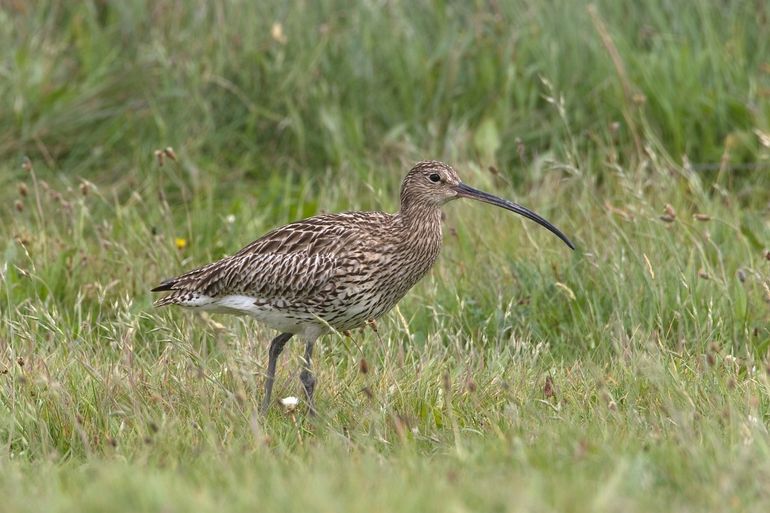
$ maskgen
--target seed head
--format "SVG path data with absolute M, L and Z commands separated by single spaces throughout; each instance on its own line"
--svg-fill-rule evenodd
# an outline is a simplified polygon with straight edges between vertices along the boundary
M 664 210 L 664 214 L 660 216 L 661 220 L 667 223 L 671 223 L 675 221 L 676 217 L 676 213 L 674 208 L 670 204 L 666 204 Z
M 448 393 L 450 391 L 451 387 L 451 383 L 450 376 L 448 372 L 445 372 L 442 376 L 442 383 L 444 391 Z
M 26 156 L 25 155 L 22 159 L 22 169 L 28 173 L 30 173 L 33 171 L 33 167 L 30 159 Z
M 548 399 L 554 398 L 556 396 L 553 384 L 553 380 L 549 374 L 545 379 L 545 382 L 543 390 L 545 397 Z
M 164 152 L 161 150 L 154 150 L 154 155 L 160 167 L 163 167 L 164 163 Z

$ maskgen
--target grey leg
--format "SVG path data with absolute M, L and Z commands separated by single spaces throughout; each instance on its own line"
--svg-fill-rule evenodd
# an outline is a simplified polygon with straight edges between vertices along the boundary
M 266 382 L 265 383 L 265 389 L 263 401 L 261 408 L 261 414 L 266 414 L 269 407 L 274 380 L 277 360 L 285 345 L 293 335 L 292 333 L 282 333 L 272 340 L 269 350 L 269 358 Z
M 312 355 L 315 339 L 311 340 L 307 340 L 306 343 L 303 367 L 300 377 L 308 403 L 308 410 L 311 415 L 315 415 L 316 411 L 313 400 L 313 394 L 316 382 L 316 379 L 312 371 Z

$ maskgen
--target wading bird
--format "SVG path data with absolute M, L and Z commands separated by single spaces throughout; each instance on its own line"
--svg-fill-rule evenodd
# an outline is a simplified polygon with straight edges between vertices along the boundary
M 462 182 L 453 168 L 439 161 L 425 161 L 417 164 L 408 172 L 401 185 L 400 210 L 394 214 L 379 212 L 353 212 L 320 215 L 276 228 L 232 255 L 163 282 L 151 291 L 170 293 L 156 302 L 155 306 L 176 305 L 196 310 L 248 315 L 281 333 L 271 341 L 263 401 L 261 411 L 266 412 L 270 402 L 277 359 L 289 339 L 296 334 L 305 344 L 303 366 L 300 377 L 311 414 L 315 412 L 313 397 L 315 382 L 311 361 L 315 340 L 332 329 L 343 331 L 359 327 L 384 315 L 429 271 L 438 256 L 442 242 L 442 224 L 441 207 L 448 202 L 460 198 L 469 198 L 495 205 L 519 214 L 547 228 L 572 249 L 574 245 L 561 231 L 539 215 L 522 206 L 470 187 Z

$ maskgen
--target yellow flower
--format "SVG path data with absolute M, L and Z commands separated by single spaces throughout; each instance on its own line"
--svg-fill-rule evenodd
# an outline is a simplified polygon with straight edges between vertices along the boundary
M 178 250 L 183 250 L 187 247 L 188 243 L 187 239 L 177 237 L 175 240 L 175 245 Z

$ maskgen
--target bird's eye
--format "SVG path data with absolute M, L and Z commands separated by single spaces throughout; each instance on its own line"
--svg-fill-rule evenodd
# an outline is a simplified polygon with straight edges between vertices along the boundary
M 431 182 L 438 183 L 441 179 L 440 175 L 436 173 L 434 173 L 429 176 L 429 179 Z

